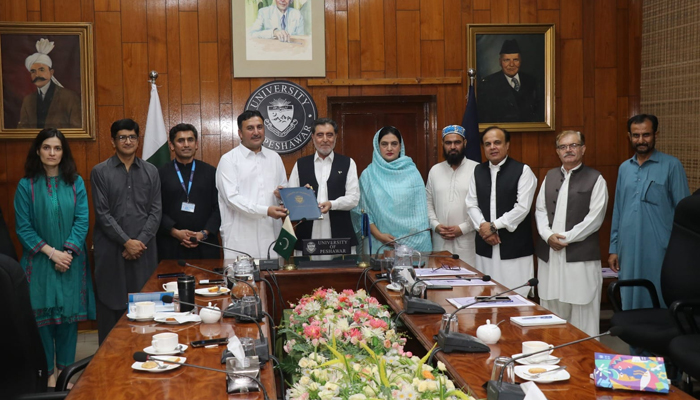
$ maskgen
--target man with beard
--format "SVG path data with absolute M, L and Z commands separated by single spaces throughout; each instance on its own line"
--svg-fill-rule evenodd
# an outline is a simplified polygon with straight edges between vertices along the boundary
M 301 222 L 296 229 L 296 233 L 298 240 L 296 245 L 297 255 L 301 255 L 302 239 L 341 238 L 350 238 L 351 253 L 355 253 L 357 239 L 353 229 L 350 212 L 359 202 L 360 193 L 356 163 L 352 159 L 334 152 L 337 138 L 337 123 L 331 119 L 325 118 L 319 118 L 312 124 L 313 133 L 312 138 L 316 152 L 312 155 L 306 156 L 298 159 L 294 166 L 289 179 L 289 187 L 310 186 L 316 193 L 318 203 L 324 218 L 320 220 Z
M 654 283 L 656 290 L 660 293 L 660 271 L 670 237 L 675 208 L 681 199 L 690 195 L 686 174 L 681 163 L 677 158 L 654 149 L 658 125 L 658 117 L 648 114 L 640 114 L 628 119 L 628 133 L 631 144 L 636 153 L 632 158 L 623 162 L 619 168 L 615 194 L 608 263 L 611 269 L 619 273 L 619 279 L 647 279 Z M 646 289 L 639 287 L 621 289 L 621 296 L 624 309 L 648 308 L 652 306 L 650 297 Z
M 428 213 L 431 228 L 436 233 L 432 236 L 433 250 L 438 251 L 446 250 L 459 255 L 460 259 L 471 266 L 475 266 L 475 231 L 469 219 L 465 199 L 477 162 L 465 158 L 465 150 L 467 143 L 465 136 L 465 129 L 458 125 L 451 125 L 444 128 L 442 132 L 444 161 L 433 166 L 429 173 L 426 186 Z

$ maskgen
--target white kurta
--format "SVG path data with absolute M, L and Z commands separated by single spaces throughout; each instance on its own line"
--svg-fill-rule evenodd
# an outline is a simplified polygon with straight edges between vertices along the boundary
M 429 173 L 426 186 L 428 213 L 431 229 L 435 232 L 435 228 L 441 224 L 445 226 L 459 226 L 463 235 L 451 240 L 445 240 L 437 233 L 433 233 L 432 237 L 433 251 L 439 251 L 446 250 L 459 255 L 460 259 L 471 266 L 475 266 L 475 230 L 469 218 L 465 201 L 467 194 L 469 183 L 473 175 L 474 169 L 478 163 L 465 157 L 455 171 L 446 161 L 439 163 L 432 167 Z
M 497 229 L 506 229 L 512 233 L 524 221 L 531 207 L 537 184 L 537 178 L 528 166 L 524 165 L 523 170 L 518 182 L 517 195 L 517 201 L 513 208 L 495 220 L 486 221 L 478 205 L 475 180 L 472 176 L 466 200 L 469 216 L 476 231 L 483 222 L 494 222 Z M 508 260 L 501 260 L 500 253 L 500 245 L 494 245 L 491 259 L 476 255 L 476 268 L 508 288 L 512 288 L 522 285 L 534 276 L 534 260 L 532 255 Z M 497 165 L 489 163 L 491 179 L 490 216 L 496 216 L 496 181 L 498 172 L 507 159 L 507 157 Z M 519 295 L 526 296 L 531 288 L 526 287 L 516 290 Z
M 359 183 L 356 164 L 351 158 L 349 168 L 347 174 L 345 188 L 345 195 L 330 201 L 331 205 L 331 210 L 349 211 L 356 207 L 359 201 L 360 195 Z M 314 158 L 314 169 L 315 175 L 318 185 L 316 196 L 319 204 L 328 201 L 328 193 L 327 182 L 329 177 L 332 172 L 332 164 L 334 159 L 335 153 L 331 152 L 325 159 L 321 158 L 316 151 Z M 328 213 L 323 216 L 324 219 L 313 221 L 311 239 L 328 238 L 332 238 L 331 223 L 330 215 Z M 289 179 L 289 187 L 296 187 L 300 186 L 300 182 L 297 163 L 295 163 Z M 355 254 L 355 245 L 351 249 L 351 253 Z M 297 250 L 294 255 L 300 255 L 303 253 Z M 326 258 L 331 258 L 333 257 L 318 256 Z
M 538 258 L 538 292 L 544 306 L 551 309 L 588 334 L 593 335 L 598 334 L 602 281 L 601 260 L 566 263 L 566 247 L 558 251 L 550 248 L 549 263 Z M 551 235 L 556 233 L 566 236 L 561 241 L 565 243 L 580 242 L 600 229 L 604 219 L 608 198 L 606 182 L 602 176 L 598 177 L 592 192 L 589 211 L 584 219 L 570 230 L 565 232 L 570 177 L 571 171 L 567 172 L 562 169 L 564 173 L 564 180 L 558 194 L 554 218 L 550 228 L 546 205 L 545 193 L 546 177 L 541 187 L 536 203 L 535 219 L 540 237 L 546 242 Z M 557 302 L 581 306 L 574 307 L 558 304 Z
M 242 145 L 239 145 L 221 157 L 217 168 L 216 179 L 221 217 L 221 226 L 220 230 L 224 246 L 249 253 L 256 258 L 266 257 L 268 246 L 276 240 L 283 221 L 270 218 L 267 214 L 268 207 L 279 204 L 273 192 L 279 186 L 287 186 L 286 172 L 282 160 L 278 154 L 264 147 L 256 154 Z M 235 258 L 241 254 L 225 250 L 223 258 Z M 275 257 L 274 250 L 271 255 Z

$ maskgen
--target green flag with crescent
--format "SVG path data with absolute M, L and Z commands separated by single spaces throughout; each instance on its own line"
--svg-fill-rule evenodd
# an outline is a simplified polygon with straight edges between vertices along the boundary
M 287 259 L 292 255 L 297 239 L 289 216 L 287 216 L 284 221 L 283 225 L 274 247 L 274 251 L 276 252 L 285 259 Z

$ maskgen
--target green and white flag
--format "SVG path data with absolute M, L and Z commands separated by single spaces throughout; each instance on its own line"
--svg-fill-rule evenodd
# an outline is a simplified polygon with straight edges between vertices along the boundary
M 285 259 L 287 259 L 292 255 L 297 239 L 289 216 L 286 216 L 281 230 L 274 247 L 274 251 L 276 252 Z
M 143 159 L 158 167 L 158 168 L 170 161 L 170 150 L 169 152 L 167 133 L 164 122 L 162 110 L 156 85 L 152 82 L 151 87 L 151 94 L 144 136 L 143 153 Z

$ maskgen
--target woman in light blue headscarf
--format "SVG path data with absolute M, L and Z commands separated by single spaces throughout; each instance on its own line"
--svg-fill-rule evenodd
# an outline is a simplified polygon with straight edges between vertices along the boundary
M 429 227 L 425 186 L 421 176 L 411 158 L 405 155 L 405 149 L 400 132 L 394 126 L 388 126 L 379 130 L 375 135 L 373 141 L 373 161 L 362 173 L 359 181 L 361 193 L 360 202 L 353 212 L 356 231 L 361 232 L 359 215 L 363 212 L 369 215 L 371 248 L 378 249 L 381 245 L 397 238 L 421 231 Z M 423 233 L 401 240 L 400 244 L 404 244 L 421 252 L 432 252 L 430 232 Z

